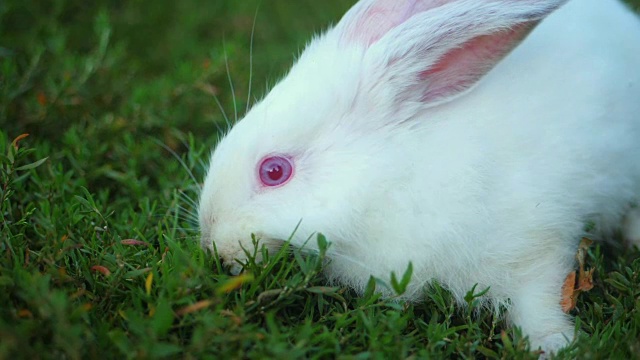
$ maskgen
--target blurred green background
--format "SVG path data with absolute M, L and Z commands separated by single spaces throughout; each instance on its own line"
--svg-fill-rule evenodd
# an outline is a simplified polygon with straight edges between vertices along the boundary
M 211 95 L 215 92 L 228 112 L 233 112 L 225 62 L 226 55 L 239 110 L 244 109 L 248 87 L 250 39 L 255 16 L 253 94 L 260 99 L 266 88 L 280 78 L 312 35 L 338 19 L 356 1 L 352 0 L 241 0 L 186 0 L 182 1 L 106 0 L 87 1 L 73 0 L 3 0 L 0 5 L 0 123 L 5 131 L 14 134 L 27 132 L 55 141 L 73 124 L 85 124 L 90 127 L 102 123 L 100 131 L 103 140 L 115 131 L 158 136 L 173 145 L 171 131 L 194 132 L 200 139 L 209 141 L 216 128 L 210 122 L 221 122 L 221 114 Z M 636 8 L 640 7 L 640 0 L 628 0 Z
M 266 89 L 281 77 L 312 35 L 338 19 L 354 1 L 339 0 L 315 1 L 311 0 L 281 1 L 261 0 L 223 1 L 219 0 L 145 1 L 99 0 L 95 1 L 65 0 L 38 1 L 28 0 L 2 0 L 0 4 L 0 126 L 10 139 L 22 133 L 31 133 L 30 142 L 41 140 L 54 149 L 71 149 L 78 155 L 76 159 L 54 155 L 54 159 L 80 171 L 90 186 L 108 189 L 113 196 L 140 196 L 151 189 L 161 190 L 161 179 L 172 156 L 148 138 L 155 139 L 181 154 L 188 150 L 182 144 L 191 132 L 199 145 L 215 146 L 218 129 L 225 121 L 213 95 L 218 97 L 228 116 L 234 117 L 233 94 L 239 115 L 243 115 L 247 100 L 250 68 L 251 35 L 254 22 L 252 99 L 263 97 Z M 129 191 L 134 181 L 143 184 L 134 192 Z M 197 175 L 202 175 L 201 167 L 195 170 Z M 232 94 L 228 75 L 234 87 Z M 91 139 L 87 143 L 76 139 Z
M 238 108 L 244 109 L 248 87 L 250 39 L 255 16 L 253 56 L 255 96 L 262 96 L 266 83 L 271 84 L 285 72 L 311 35 L 337 19 L 354 1 L 258 1 L 254 0 L 232 1 L 93 1 L 89 2 L 70 0 L 38 1 L 6 0 L 0 4 L 0 59 L 3 65 L 1 122 L 10 132 L 25 131 L 56 138 L 72 123 L 103 121 L 105 111 L 125 121 L 128 130 L 153 133 L 167 127 L 179 127 L 183 131 L 194 131 L 200 134 L 212 133 L 211 120 L 219 121 L 220 113 L 209 92 L 217 94 L 230 112 L 230 92 L 225 65 L 226 56 L 238 99 Z
M 211 122 L 222 122 L 221 113 L 212 96 L 217 94 L 229 116 L 234 112 L 225 59 L 234 85 L 238 111 L 245 109 L 248 90 L 250 40 L 255 18 L 253 54 L 253 97 L 260 98 L 268 87 L 280 78 L 313 34 L 335 22 L 356 0 L 241 0 L 186 0 L 182 1 L 106 0 L 87 1 L 71 0 L 3 0 L 0 4 L 0 125 L 10 134 L 26 132 L 56 142 L 71 125 L 78 124 L 96 128 L 97 141 L 124 134 L 157 136 L 175 149 L 174 131 L 195 133 L 198 139 L 209 142 L 214 139 L 215 127 Z M 628 0 L 636 8 L 640 7 L 640 0 Z

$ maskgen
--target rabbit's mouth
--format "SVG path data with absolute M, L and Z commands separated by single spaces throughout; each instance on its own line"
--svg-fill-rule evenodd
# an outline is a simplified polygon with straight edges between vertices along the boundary
M 262 248 L 266 248 L 271 255 L 280 249 L 284 241 L 256 235 L 253 237 L 257 240 L 252 240 L 248 242 L 244 241 L 238 240 L 233 248 L 218 244 L 217 247 L 218 255 L 224 267 L 233 275 L 239 275 L 247 264 L 250 258 L 257 263 L 263 262 Z
M 242 271 L 244 267 L 244 266 L 236 261 L 240 261 L 235 259 L 233 259 L 231 262 L 227 260 L 223 261 L 223 266 L 228 270 L 230 274 L 235 276 L 239 275 Z

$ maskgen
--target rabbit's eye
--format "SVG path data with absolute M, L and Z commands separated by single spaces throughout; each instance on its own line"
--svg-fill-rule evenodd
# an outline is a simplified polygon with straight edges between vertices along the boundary
M 291 162 L 288 158 L 280 156 L 272 156 L 264 159 L 261 163 L 259 169 L 259 176 L 263 185 L 272 187 L 281 185 L 287 182 L 291 178 L 293 171 L 293 166 Z

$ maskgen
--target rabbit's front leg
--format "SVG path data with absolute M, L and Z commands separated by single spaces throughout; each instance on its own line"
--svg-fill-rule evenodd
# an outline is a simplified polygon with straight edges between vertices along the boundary
M 566 257 L 544 254 L 544 260 L 539 260 L 544 266 L 537 264 L 526 271 L 526 276 L 517 280 L 511 300 L 511 306 L 509 310 L 509 318 L 513 325 L 521 328 L 523 335 L 528 335 L 532 351 L 541 348 L 547 355 L 555 352 L 569 344 L 574 339 L 574 326 L 570 317 L 562 311 L 561 305 L 562 293 L 561 289 L 566 276 L 571 270 L 570 261 Z

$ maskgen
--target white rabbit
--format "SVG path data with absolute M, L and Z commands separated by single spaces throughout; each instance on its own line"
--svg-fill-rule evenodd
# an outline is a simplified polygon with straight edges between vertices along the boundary
M 415 301 L 433 279 L 447 287 L 460 300 L 475 285 L 488 290 L 487 303 L 508 306 L 508 319 L 530 337 L 532 345 L 554 352 L 574 337 L 574 325 L 560 307 L 562 281 L 573 268 L 577 245 L 589 221 L 604 235 L 621 226 L 625 214 L 640 197 L 640 20 L 618 0 L 556 0 L 361 0 L 333 28 L 311 42 L 286 77 L 223 138 L 214 151 L 201 195 L 199 212 L 203 247 L 216 249 L 227 265 L 245 257 L 240 245 L 251 248 L 251 232 L 270 248 L 277 248 L 300 223 L 290 242 L 300 247 L 314 232 L 323 232 L 331 243 L 327 276 L 362 291 L 371 275 L 387 280 L 391 271 L 401 274 L 412 261 L 414 273 L 407 297 Z M 627 221 L 633 240 L 640 244 L 638 211 Z

